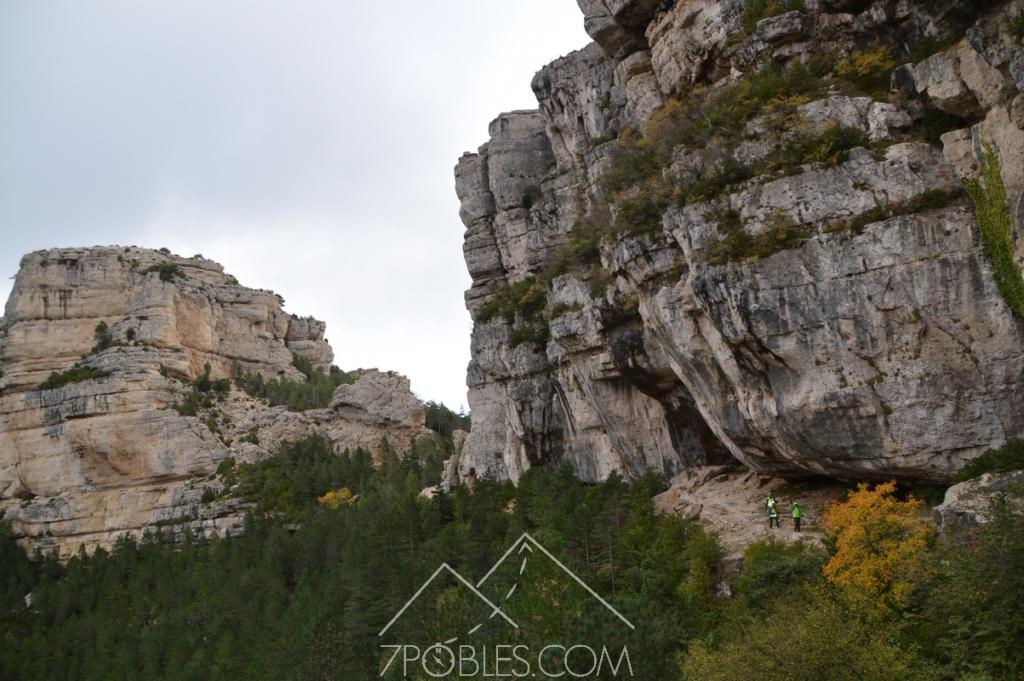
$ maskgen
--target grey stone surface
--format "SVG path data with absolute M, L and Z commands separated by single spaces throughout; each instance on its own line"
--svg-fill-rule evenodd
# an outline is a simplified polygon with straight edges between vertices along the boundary
M 240 522 L 244 510 L 236 500 L 203 505 L 202 490 L 217 484 L 213 477 L 220 462 L 230 457 L 250 462 L 273 454 L 281 443 L 320 433 L 340 447 L 364 447 L 377 452 L 384 437 L 400 450 L 425 431 L 423 409 L 403 376 L 372 371 L 357 373 L 355 384 L 339 386 L 329 409 L 297 413 L 271 407 L 234 389 L 211 409 L 186 417 L 174 409 L 209 364 L 213 380 L 230 376 L 235 367 L 271 378 L 303 379 L 293 365 L 293 352 L 327 370 L 333 357 L 322 321 L 285 314 L 275 293 L 243 288 L 215 262 L 138 248 L 98 247 L 39 251 L 23 258 L 0 330 L 0 507 L 29 547 L 53 550 L 65 558 L 83 547 L 111 546 L 119 536 L 163 529 L 224 533 Z M 77 363 L 108 375 L 43 391 L 38 387 L 49 374 L 63 372 Z M 96 326 L 107 324 L 113 347 L 94 352 Z
M 820 132 L 835 124 L 865 131 L 878 148 L 851 150 L 840 163 L 811 165 L 754 178 L 710 202 L 667 210 L 661 233 L 608 239 L 600 249 L 607 282 L 573 268 L 551 281 L 545 317 L 551 336 L 544 348 L 513 344 L 514 332 L 501 318 L 475 322 L 468 379 L 474 428 L 449 468 L 449 482 L 485 475 L 516 479 L 526 468 L 568 460 L 585 480 L 654 470 L 673 475 L 697 466 L 737 460 L 764 474 L 945 480 L 967 460 L 1007 440 L 1024 436 L 1024 410 L 1016 398 L 1024 382 L 1024 333 L 995 287 L 970 202 L 959 179 L 976 174 L 986 146 L 999 155 L 1017 231 L 1024 180 L 1024 133 L 1020 128 L 1021 45 L 1006 37 L 1005 20 L 1021 3 L 1006 3 L 957 29 L 966 13 L 945 13 L 946 30 L 966 32 L 968 39 L 896 72 L 893 96 L 884 102 L 835 92 L 799 107 L 798 118 L 781 131 L 769 116 L 753 120 L 731 155 L 751 165 L 780 149 L 796 130 Z M 541 274 L 579 219 L 602 205 L 601 180 L 608 167 L 608 136 L 643 123 L 666 97 L 718 88 L 770 62 L 785 64 L 816 52 L 847 54 L 880 37 L 934 34 L 938 20 L 926 3 L 882 0 L 855 14 L 850 2 L 808 3 L 807 10 L 764 19 L 748 37 L 738 33 L 743 3 L 724 0 L 665 3 L 649 17 L 642 42 L 609 19 L 616 12 L 605 3 L 580 3 L 598 42 L 543 69 L 534 82 L 540 110 L 516 114 L 530 133 L 499 126 L 481 152 L 461 160 L 456 176 L 466 234 L 467 263 L 474 282 L 466 298 L 474 317 L 498 286 Z M 727 209 L 753 239 L 765 239 L 781 225 L 799 230 L 800 238 L 774 253 L 722 262 L 708 256 L 708 245 L 720 237 Z M 690 182 L 722 167 L 727 149 L 714 141 L 698 148 L 676 148 L 668 174 Z M 933 146 L 914 135 L 923 112 L 915 93 L 966 122 Z M 528 212 L 500 199 L 526 178 L 539 182 L 544 200 Z M 525 153 L 532 160 L 513 178 L 502 168 Z
M 991 505 L 995 499 L 1001 495 L 1012 503 L 1020 503 L 1024 489 L 1024 471 L 1013 471 L 1006 473 L 987 473 L 977 478 L 956 484 L 947 490 L 943 502 L 934 509 L 936 521 L 945 532 L 960 530 L 968 530 L 991 519 Z

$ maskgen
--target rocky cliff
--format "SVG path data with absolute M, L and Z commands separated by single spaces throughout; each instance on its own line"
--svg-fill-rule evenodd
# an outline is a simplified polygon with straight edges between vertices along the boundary
M 223 380 L 215 398 L 182 408 L 196 393 L 195 382 L 205 375 L 211 384 L 235 374 L 290 381 L 306 381 L 295 358 L 305 358 L 314 369 L 329 370 L 334 354 L 324 337 L 325 323 L 287 314 L 274 292 L 245 288 L 213 261 L 136 248 L 108 247 L 41 251 L 24 256 L 0 328 L 0 507 L 29 545 L 70 555 L 80 547 L 109 546 L 119 535 L 163 528 L 225 532 L 238 523 L 244 506 L 234 498 L 204 503 L 204 491 L 221 492 L 215 473 L 219 463 L 231 457 L 248 462 L 267 456 L 282 443 L 319 433 L 341 447 L 377 449 L 385 438 L 399 448 L 425 433 L 423 408 L 403 376 L 375 371 L 354 372 L 323 408 L 295 412 L 249 395 Z
M 1022 3 L 957 0 L 578 0 L 593 44 L 545 66 L 532 81 L 539 109 L 502 114 L 490 125 L 490 141 L 458 162 L 455 173 L 472 285 L 465 298 L 474 321 L 468 381 L 474 428 L 450 468 L 450 482 L 484 474 L 517 479 L 525 469 L 568 459 L 584 479 L 597 480 L 615 471 L 630 477 L 651 469 L 671 475 L 692 466 L 738 460 L 759 473 L 944 481 L 967 460 L 1024 433 L 1024 362 L 1021 201 L 1024 184 L 1024 63 Z

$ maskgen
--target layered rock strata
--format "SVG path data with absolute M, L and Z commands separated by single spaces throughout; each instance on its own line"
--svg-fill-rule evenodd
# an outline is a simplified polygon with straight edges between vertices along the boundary
M 24 256 L 0 328 L 0 507 L 30 547 L 59 551 L 61 556 L 112 544 L 120 535 L 166 528 L 224 532 L 238 523 L 242 507 L 236 499 L 203 504 L 203 490 L 220 491 L 214 476 L 219 463 L 230 457 L 249 462 L 270 455 L 282 441 L 295 441 L 317 431 L 340 447 L 377 449 L 385 438 L 399 449 L 425 432 L 423 408 L 402 376 L 375 371 L 355 372 L 354 383 L 338 387 L 329 408 L 298 413 L 272 407 L 234 388 L 213 407 L 190 417 L 175 410 L 208 366 L 213 381 L 240 372 L 259 373 L 266 379 L 305 380 L 294 364 L 294 356 L 304 357 L 317 367 L 328 368 L 334 356 L 320 321 L 285 314 L 275 293 L 242 287 L 214 261 L 137 248 L 107 247 L 41 251 Z M 64 378 L 46 383 L 52 373 Z
M 996 278 L 972 202 L 961 189 L 989 163 L 998 163 L 1009 206 L 1017 278 L 1024 257 L 1019 208 L 1024 187 L 1024 53 L 1014 20 L 1024 9 L 1019 1 L 995 3 L 820 0 L 783 14 L 759 17 L 740 0 L 578 0 L 594 43 L 546 66 L 532 80 L 539 109 L 502 114 L 490 125 L 490 141 L 458 162 L 455 174 L 465 232 L 464 254 L 473 282 L 465 301 L 475 321 L 467 380 L 474 429 L 449 467 L 449 483 L 485 474 L 515 480 L 528 468 L 569 461 L 584 480 L 599 480 L 614 471 L 631 478 L 651 470 L 671 476 L 693 466 L 738 461 L 761 473 L 943 481 L 972 457 L 1024 434 L 1024 333 Z M 609 188 L 610 172 L 622 176 L 622 157 L 646 163 L 672 115 L 702 116 L 693 106 L 801 64 L 810 69 L 831 59 L 821 90 L 811 97 L 784 92 L 740 123 L 736 135 L 711 129 L 697 144 L 679 143 L 655 180 L 633 192 Z M 857 137 L 841 155 L 792 157 L 801 143 L 834 134 Z M 578 263 L 586 227 L 602 231 L 594 266 Z M 889 88 L 850 85 L 879 70 Z M 651 186 L 675 190 L 671 201 L 649 199 Z M 719 191 L 699 193 L 692 188 L 723 179 Z

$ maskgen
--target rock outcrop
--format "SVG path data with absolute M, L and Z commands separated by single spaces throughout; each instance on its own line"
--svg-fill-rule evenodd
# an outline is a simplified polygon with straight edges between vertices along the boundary
M 41 251 L 24 256 L 0 329 L 0 508 L 30 546 L 70 555 L 80 547 L 110 546 L 121 534 L 187 526 L 201 532 L 225 532 L 239 522 L 241 509 L 238 499 L 202 503 L 206 488 L 218 491 L 215 470 L 229 456 L 248 462 L 270 455 L 281 442 L 298 440 L 316 431 L 340 447 L 377 449 L 385 437 L 399 449 L 426 432 L 423 409 L 403 376 L 372 370 L 352 373 L 353 383 L 338 387 L 329 408 L 298 412 L 272 406 L 233 388 L 211 408 L 187 416 L 172 407 L 182 402 L 208 366 L 211 380 L 227 378 L 235 372 L 257 373 L 268 379 L 306 380 L 294 364 L 295 355 L 309 360 L 314 367 L 329 368 L 334 354 L 324 338 L 324 322 L 287 315 L 274 292 L 244 288 L 213 261 L 138 248 L 100 247 Z
M 532 81 L 539 109 L 502 114 L 490 126 L 490 141 L 458 162 L 455 173 L 472 284 L 465 301 L 475 321 L 467 380 L 474 427 L 449 469 L 449 484 L 484 474 L 516 480 L 527 468 L 568 460 L 587 481 L 654 470 L 671 477 L 693 466 L 739 461 L 762 474 L 943 481 L 976 455 L 1024 434 L 1024 332 L 1004 285 L 1024 261 L 1019 208 L 1024 189 L 1024 49 L 1013 20 L 1024 8 L 1020 2 L 807 1 L 805 9 L 760 18 L 740 0 L 578 0 L 594 43 L 543 68 Z M 997 263 L 964 187 L 992 162 L 1000 165 L 1012 264 Z
M 787 542 L 806 541 L 818 547 L 823 539 L 822 521 L 826 508 L 850 491 L 843 484 L 818 480 L 795 484 L 782 479 L 761 475 L 737 466 L 706 466 L 692 468 L 672 480 L 667 490 L 654 497 L 654 507 L 658 512 L 700 521 L 701 525 L 717 534 L 729 561 L 741 561 L 745 548 L 754 542 L 771 537 Z M 780 527 L 768 528 L 765 502 L 769 493 L 776 497 L 780 514 Z M 802 530 L 796 533 L 791 515 L 794 504 L 799 504 L 803 513 Z
M 1002 496 L 1008 504 L 1020 504 L 1022 499 L 1020 493 L 1024 488 L 1024 470 L 1002 473 L 986 473 L 976 478 L 953 485 L 946 492 L 943 502 L 934 509 L 934 516 L 937 523 L 947 535 L 952 535 L 959 531 L 969 531 L 978 525 L 990 521 L 992 505 Z

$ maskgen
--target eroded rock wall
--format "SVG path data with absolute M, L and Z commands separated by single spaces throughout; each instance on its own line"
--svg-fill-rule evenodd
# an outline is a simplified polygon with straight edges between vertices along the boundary
M 594 43 L 543 68 L 532 81 L 539 109 L 503 114 L 490 126 L 491 141 L 459 161 L 455 179 L 466 230 L 465 257 L 474 282 L 465 299 L 475 321 L 468 381 L 474 428 L 450 469 L 450 482 L 484 474 L 516 480 L 529 467 L 570 461 L 583 479 L 598 480 L 614 471 L 632 478 L 650 469 L 672 475 L 691 466 L 738 461 L 769 474 L 945 480 L 967 460 L 1024 433 L 1024 409 L 1017 398 L 1024 383 L 1024 339 L 1021 322 L 998 290 L 972 202 L 962 189 L 964 179 L 977 177 L 989 149 L 1000 166 L 1012 216 L 1017 269 L 1024 260 L 1019 208 L 1024 190 L 1024 50 L 1009 21 L 1024 9 L 1019 2 L 808 1 L 805 9 L 752 19 L 742 0 L 578 0 Z M 628 142 L 638 158 L 668 116 L 715 97 L 773 70 L 816 61 L 832 59 L 821 93 L 771 99 L 732 136 L 712 130 L 696 144 L 679 143 L 651 187 L 673 189 L 673 199 L 659 204 L 654 229 L 636 224 L 637 193 L 610 190 L 606 181 Z M 859 140 L 841 154 L 779 163 L 797 144 L 838 130 Z M 858 91 L 847 82 L 877 58 L 888 59 L 883 76 L 892 86 Z M 599 265 L 581 262 L 581 226 L 600 225 Z M 737 164 L 746 170 L 714 192 L 684 196 L 676 189 L 715 180 Z M 509 309 L 509 298 L 527 307 L 530 285 L 544 290 L 543 311 Z
M 203 504 L 203 490 L 220 491 L 214 472 L 227 457 L 250 462 L 271 455 L 281 443 L 320 433 L 340 447 L 378 449 L 384 438 L 400 449 L 425 432 L 423 409 L 404 377 L 374 370 L 354 372 L 355 383 L 339 386 L 329 408 L 294 413 L 253 398 L 234 388 L 215 407 L 190 416 L 175 411 L 208 364 L 212 380 L 224 378 L 239 370 L 300 381 L 305 377 L 293 366 L 293 352 L 326 369 L 334 356 L 324 337 L 324 322 L 286 314 L 274 292 L 244 288 L 212 261 L 137 248 L 108 247 L 41 251 L 24 256 L 0 330 L 0 507 L 29 546 L 71 555 L 81 547 L 110 546 L 121 534 L 189 527 L 200 532 L 225 532 L 239 523 L 243 509 L 237 499 Z M 51 373 L 59 374 L 77 365 L 94 377 L 47 389 L 41 386 Z M 97 347 L 97 325 L 107 326 L 107 348 Z

